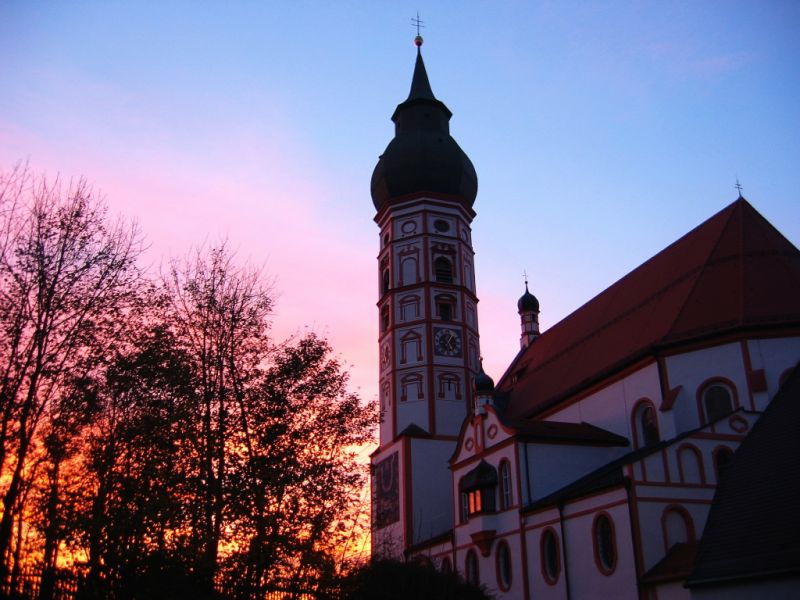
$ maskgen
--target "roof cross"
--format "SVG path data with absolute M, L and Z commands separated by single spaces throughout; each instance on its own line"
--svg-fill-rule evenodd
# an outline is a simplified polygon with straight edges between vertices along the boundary
M 417 36 L 420 36 L 420 28 L 424 28 L 424 21 L 420 19 L 419 14 L 418 10 L 416 16 L 411 18 L 412 26 L 416 26 Z
M 738 177 L 737 177 L 735 186 L 734 186 L 738 191 L 740 199 L 742 197 L 742 193 L 741 192 L 743 188 L 739 182 Z

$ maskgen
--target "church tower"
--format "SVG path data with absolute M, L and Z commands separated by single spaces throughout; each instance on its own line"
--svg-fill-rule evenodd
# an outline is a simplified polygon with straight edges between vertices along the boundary
M 394 110 L 395 134 L 372 173 L 371 190 L 379 232 L 378 272 L 380 447 L 373 456 L 373 551 L 388 555 L 447 530 L 452 525 L 452 506 L 448 462 L 464 419 L 472 410 L 473 381 L 480 367 L 477 306 L 470 224 L 475 215 L 472 208 L 477 192 L 477 177 L 472 163 L 449 133 L 450 111 L 432 92 L 420 49 L 423 40 L 418 35 L 416 60 L 409 97 Z

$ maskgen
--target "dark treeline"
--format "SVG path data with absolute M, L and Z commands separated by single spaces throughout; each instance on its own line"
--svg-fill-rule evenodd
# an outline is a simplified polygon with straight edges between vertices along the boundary
M 274 294 L 257 271 L 236 264 L 224 244 L 172 263 L 157 276 L 143 272 L 138 265 L 143 240 L 134 225 L 110 219 L 103 205 L 84 182 L 64 187 L 21 168 L 0 176 L 0 554 L 0 595 L 16 591 L 22 572 L 40 572 L 40 598 L 51 598 L 58 579 L 69 572 L 79 580 L 79 596 L 87 598 L 208 597 L 221 588 L 231 597 L 247 597 L 289 585 L 314 590 L 336 578 L 358 527 L 365 470 L 355 463 L 355 450 L 372 440 L 374 409 L 346 390 L 347 375 L 326 341 L 312 334 L 277 343 L 268 334 Z

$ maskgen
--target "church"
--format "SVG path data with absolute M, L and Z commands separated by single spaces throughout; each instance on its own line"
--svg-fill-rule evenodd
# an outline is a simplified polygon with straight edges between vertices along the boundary
M 741 196 L 545 332 L 538 327 L 539 301 L 527 288 L 516 304 L 520 322 L 520 351 L 496 383 L 482 370 L 479 338 L 478 295 L 471 230 L 478 187 L 476 169 L 450 133 L 451 112 L 433 93 L 424 65 L 420 36 L 409 96 L 392 113 L 395 133 L 373 171 L 371 191 L 379 233 L 378 286 L 380 445 L 372 455 L 372 555 L 425 562 L 442 571 L 455 571 L 503 599 L 592 599 L 788 598 L 800 596 L 800 515 L 795 500 L 800 493 L 800 279 L 800 251 Z

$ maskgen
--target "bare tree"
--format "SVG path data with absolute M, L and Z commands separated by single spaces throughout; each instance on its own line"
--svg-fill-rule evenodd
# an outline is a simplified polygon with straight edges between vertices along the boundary
M 4 581 L 8 571 L 7 554 L 11 540 L 17 501 L 23 489 L 26 463 L 50 404 L 63 393 L 67 379 L 89 371 L 103 352 L 97 346 L 125 325 L 121 316 L 127 309 L 139 275 L 134 265 L 141 249 L 141 240 L 136 226 L 122 221 L 109 222 L 105 205 L 84 181 L 65 187 L 57 180 L 50 182 L 43 177 L 35 177 L 26 167 L 20 167 L 0 178 L 0 465 L 3 514 L 0 522 L 0 581 Z
M 192 257 L 182 262 L 175 262 L 163 282 L 172 303 L 172 321 L 176 336 L 184 346 L 194 371 L 198 421 L 194 437 L 196 444 L 196 496 L 191 528 L 197 548 L 197 562 L 195 569 L 210 589 L 217 573 L 220 546 L 228 503 L 235 490 L 231 489 L 229 476 L 232 433 L 237 425 L 235 418 L 238 397 L 242 394 L 268 352 L 269 317 L 273 302 L 271 289 L 257 270 L 237 266 L 225 243 L 217 247 L 197 250 Z

